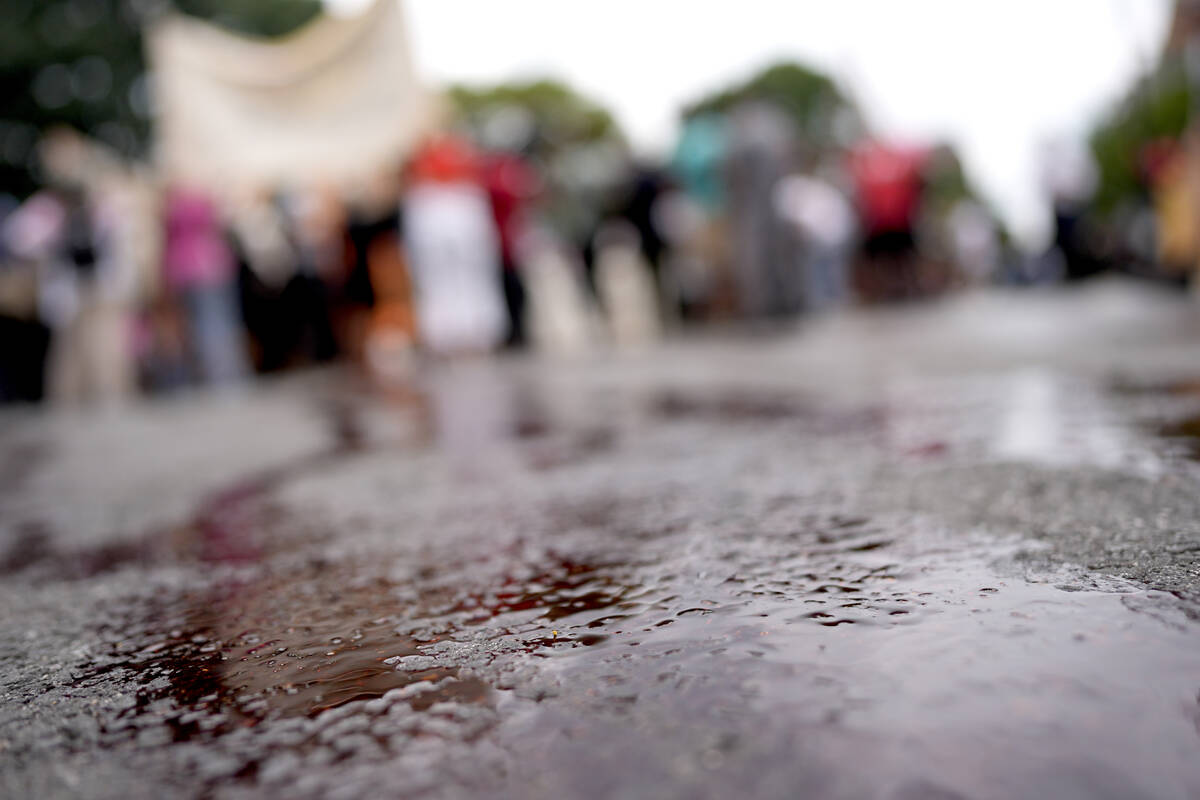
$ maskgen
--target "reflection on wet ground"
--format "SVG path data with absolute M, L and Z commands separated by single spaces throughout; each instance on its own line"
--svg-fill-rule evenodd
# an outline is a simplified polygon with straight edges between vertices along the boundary
M 99 760 L 190 796 L 622 796 L 1012 797 L 1200 797 L 1200 650 L 1188 597 L 1155 591 L 1053 554 L 1055 543 L 1025 524 L 1022 507 L 1071 493 L 1054 483 L 1066 463 L 1148 482 L 1131 468 L 1158 457 L 1163 440 L 1143 436 L 1143 399 L 1189 402 L 1190 393 L 1161 388 L 1120 391 L 1028 373 L 902 385 L 864 401 L 769 388 L 640 385 L 614 396 L 582 383 L 551 403 L 514 377 L 458 372 L 444 385 L 382 401 L 358 395 L 322 407 L 329 447 L 218 487 L 184 524 L 92 549 L 62 549 L 52 530 L 30 525 L 0 559 L 10 579 L 95 591 L 100 600 L 84 651 L 69 650 L 63 679 L 23 702 L 86 706 L 97 721 L 97 739 L 69 748 L 81 769 Z M 987 484 L 1010 468 L 1046 484 L 1021 495 L 1018 483 Z M 987 511 L 962 522 L 963 486 L 977 490 Z M 1197 437 L 1183 409 L 1161 437 Z
M 436 559 L 415 571 L 415 586 L 395 584 L 373 563 L 311 564 L 297 571 L 215 584 L 203 594 L 176 596 L 112 635 L 119 639 L 100 666 L 86 667 L 74 686 L 82 690 L 117 680 L 135 685 L 134 702 L 106 722 L 110 746 L 127 739 L 144 746 L 146 730 L 168 730 L 173 743 L 217 741 L 260 727 L 262 744 L 218 780 L 280 786 L 275 764 L 281 752 L 307 755 L 343 742 L 339 760 L 387 759 L 412 747 L 406 729 L 470 743 L 480 737 L 504 743 L 523 765 L 516 772 L 578 770 L 572 789 L 585 797 L 627 794 L 647 779 L 677 783 L 682 777 L 648 771 L 623 783 L 599 776 L 595 752 L 614 745 L 603 719 L 660 719 L 628 737 L 631 743 L 673 734 L 661 726 L 696 701 L 721 711 L 717 718 L 682 734 L 697 770 L 682 785 L 705 775 L 711 797 L 751 778 L 738 763 L 760 724 L 775 737 L 808 725 L 845 748 L 825 755 L 838 760 L 874 753 L 880 743 L 862 731 L 904 729 L 916 736 L 925 757 L 955 752 L 985 775 L 997 768 L 980 753 L 1006 753 L 1038 762 L 1028 750 L 1055 730 L 1087 723 L 1077 713 L 1132 714 L 1174 696 L 1181 702 L 1175 719 L 1142 724 L 1140 734 L 1165 754 L 1148 760 L 1168 772 L 1188 772 L 1168 745 L 1197 718 L 1182 702 L 1196 694 L 1200 656 L 1190 647 L 1192 628 L 1159 597 L 1116 584 L 1104 592 L 1074 593 L 993 571 L 987 562 L 1003 552 L 983 543 L 954 554 L 946 533 L 906 519 L 798 513 L 802 500 L 786 495 L 768 498 L 764 528 L 724 527 L 718 512 L 709 531 L 671 525 L 643 542 L 621 530 L 628 521 L 618 497 L 550 511 L 562 530 L 561 549 L 490 554 L 496 565 L 469 576 Z M 947 794 L 973 785 L 942 761 L 938 783 L 895 773 L 894 754 L 883 752 L 881 772 L 902 787 L 927 786 Z M 521 707 L 514 694 L 533 706 L 518 720 L 543 719 L 544 730 L 529 744 L 492 710 L 501 695 L 508 710 Z M 1118 755 L 1126 735 L 1099 730 L 1055 752 Z M 597 530 L 633 545 L 622 560 L 577 558 L 564 553 L 593 551 Z M 1137 797 L 1137 779 L 1118 768 L 1106 776 L 1084 766 L 1080 780 L 1108 782 Z M 1001 797 L 1045 784 L 992 775 Z M 542 677 L 512 677 L 530 659 L 552 662 Z M 583 751 L 559 741 L 540 750 L 547 734 L 581 736 Z M 312 718 L 311 728 L 279 728 L 288 717 Z M 427 714 L 452 721 L 442 728 L 414 721 Z M 481 705 L 487 717 L 463 717 L 457 709 Z M 1144 670 L 1174 679 L 1146 685 Z M 1196 739 L 1174 752 L 1195 753 Z

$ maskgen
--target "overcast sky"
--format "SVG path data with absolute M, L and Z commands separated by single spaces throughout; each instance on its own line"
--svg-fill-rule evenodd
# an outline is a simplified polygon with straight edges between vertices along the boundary
M 1046 233 L 1048 222 L 1038 183 L 1040 145 L 1065 136 L 1079 137 L 1157 56 L 1169 20 L 1171 0 L 734 0 L 607 0 L 603 4 L 558 0 L 406 0 L 406 9 L 418 67 L 432 81 L 486 82 L 544 76 L 560 77 L 610 108 L 640 150 L 660 153 L 672 145 L 680 106 L 706 92 L 745 77 L 774 60 L 790 57 L 830 71 L 850 90 L 878 131 L 912 140 L 947 137 L 959 147 L 970 173 L 1022 236 L 1036 240 Z M 328 0 L 345 6 L 362 5 L 365 0 Z

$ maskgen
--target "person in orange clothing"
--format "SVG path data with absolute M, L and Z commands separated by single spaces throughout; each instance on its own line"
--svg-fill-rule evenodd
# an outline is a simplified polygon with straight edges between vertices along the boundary
M 412 356 L 417 338 L 417 324 L 410 276 L 400 243 L 399 230 L 376 236 L 367 247 L 366 261 L 374 302 L 366 333 L 365 355 L 369 366 L 377 372 L 386 374 L 405 369 Z

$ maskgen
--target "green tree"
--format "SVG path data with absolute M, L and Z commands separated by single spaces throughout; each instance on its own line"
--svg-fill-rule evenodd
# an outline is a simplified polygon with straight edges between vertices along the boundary
M 1188 83 L 1183 65 L 1179 59 L 1168 59 L 1151 75 L 1139 82 L 1096 128 L 1090 136 L 1090 145 L 1098 167 L 1098 186 L 1093 201 L 1094 210 L 1104 217 L 1143 194 L 1143 188 L 1138 161 L 1146 144 L 1159 139 L 1178 139 L 1189 123 L 1191 102 Z
M 601 209 L 608 205 L 621 184 L 630 161 L 626 140 L 609 111 L 562 83 L 551 79 L 480 87 L 453 86 L 447 91 L 459 125 L 484 146 L 519 147 L 544 178 L 543 210 L 545 220 L 567 237 L 582 241 L 591 229 Z
M 819 150 L 856 138 L 866 129 L 861 116 L 854 103 L 832 78 L 814 69 L 795 62 L 781 62 L 766 68 L 746 81 L 715 92 L 687 106 L 683 112 L 685 119 L 711 112 L 726 113 L 741 103 L 754 101 L 770 103 L 789 115 L 801 136 Z
M 447 92 L 459 120 L 478 136 L 483 137 L 489 124 L 501 115 L 517 110 L 527 115 L 532 127 L 531 147 L 539 155 L 547 157 L 564 148 L 586 144 L 608 142 L 624 144 L 624 138 L 609 112 L 563 83 L 551 80 L 540 80 L 529 82 L 500 84 L 483 87 L 453 86 Z
M 321 10 L 321 0 L 174 0 L 175 7 L 184 13 L 204 19 L 233 31 L 260 37 L 276 37 L 290 33 L 315 17 Z
M 933 148 L 924 172 L 925 194 L 925 201 L 935 214 L 943 214 L 949 212 L 957 203 L 967 200 L 979 201 L 979 195 L 969 179 L 962 165 L 961 158 L 953 145 L 947 142 Z

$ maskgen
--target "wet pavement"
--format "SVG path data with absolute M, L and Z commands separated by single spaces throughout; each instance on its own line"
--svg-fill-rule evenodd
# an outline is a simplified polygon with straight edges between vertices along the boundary
M 459 797 L 1200 798 L 1200 314 L 1192 299 L 1111 280 L 1050 294 L 976 293 L 925 306 L 835 315 L 779 330 L 709 332 L 643 352 L 566 361 L 513 358 L 428 366 L 407 386 L 375 387 L 345 367 L 266 382 L 242 393 L 170 399 L 119 412 L 59 415 L 18 409 L 0 415 L 0 797 Z

